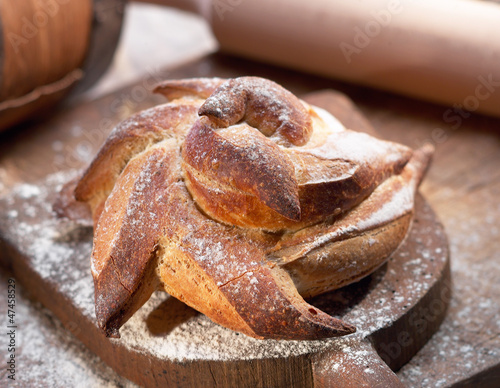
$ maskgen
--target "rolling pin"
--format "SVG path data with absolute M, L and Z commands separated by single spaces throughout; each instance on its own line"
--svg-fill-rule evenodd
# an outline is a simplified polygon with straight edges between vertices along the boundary
M 354 1 L 330 0 L 140 0 L 173 7 L 200 14 L 211 27 L 222 51 L 283 66 L 389 91 L 445 105 L 461 115 L 470 110 L 500 117 L 500 4 L 474 0 L 364 0 Z M 104 71 L 111 60 L 119 35 L 126 0 L 16 0 L 16 8 L 23 9 L 14 14 L 12 1 L 0 0 L 1 35 L 0 48 L 0 130 L 19 121 L 40 109 L 48 107 L 65 96 L 69 90 L 80 91 L 92 84 Z M 30 24 L 39 30 L 32 39 L 24 36 Z M 50 14 L 49 4 L 59 5 L 59 11 Z M 16 34 L 21 40 L 12 41 Z M 443 119 L 448 117 L 445 109 Z
M 214 0 L 210 2 L 202 0 L 157 0 L 156 3 L 177 7 L 200 14 L 209 22 L 222 50 L 235 54 L 350 82 L 377 88 L 445 105 L 462 114 L 467 110 L 500 117 L 500 4 L 491 1 L 461 0 L 361 0 L 354 1 L 336 0 Z

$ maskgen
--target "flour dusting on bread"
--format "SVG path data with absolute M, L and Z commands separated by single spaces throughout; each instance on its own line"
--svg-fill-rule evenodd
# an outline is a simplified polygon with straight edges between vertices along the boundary
M 414 196 L 433 152 L 429 149 L 413 150 L 400 144 L 381 140 L 346 128 L 326 111 L 309 105 L 273 81 L 255 77 L 243 77 L 234 79 L 199 79 L 166 81 L 156 88 L 170 101 L 133 116 L 118 126 L 80 180 L 75 191 L 77 199 L 89 203 L 94 217 L 93 272 L 96 295 L 96 312 L 100 326 L 107 335 L 118 336 L 120 327 L 146 302 L 155 290 L 162 289 L 226 327 L 260 339 L 310 340 L 352 334 L 354 327 L 308 304 L 304 299 L 351 283 L 373 272 L 391 256 L 407 235 L 413 216 Z

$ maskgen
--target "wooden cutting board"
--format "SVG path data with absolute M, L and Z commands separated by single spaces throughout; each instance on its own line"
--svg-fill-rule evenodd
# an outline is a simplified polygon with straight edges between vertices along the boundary
M 10 175 L 3 176 L 6 188 L 0 201 L 1 262 L 12 269 L 16 278 L 47 307 L 53 311 L 70 331 L 121 375 L 141 385 L 149 386 L 306 387 L 336 386 L 343 387 L 374 386 L 401 386 L 393 371 L 401 367 L 419 350 L 436 330 L 444 317 L 450 296 L 450 276 L 446 235 L 433 212 L 422 197 L 417 197 L 417 214 L 410 235 L 390 261 L 375 273 L 356 284 L 315 298 L 310 303 L 357 326 L 358 332 L 348 337 L 319 341 L 260 341 L 232 332 L 213 323 L 202 315 L 163 293 L 157 293 L 121 330 L 122 339 L 106 339 L 98 329 L 94 318 L 93 289 L 89 259 L 91 248 L 92 229 L 87 226 L 56 217 L 52 210 L 59 188 L 85 166 L 108 134 L 113 125 L 134 111 L 162 101 L 156 97 L 149 97 L 129 109 L 123 104 L 115 104 L 121 97 L 117 94 L 69 110 L 45 125 L 42 131 L 27 133 L 24 145 L 16 150 L 18 158 L 11 158 Z M 349 127 L 372 132 L 369 124 L 346 97 L 332 90 L 308 95 L 304 99 L 331 112 Z

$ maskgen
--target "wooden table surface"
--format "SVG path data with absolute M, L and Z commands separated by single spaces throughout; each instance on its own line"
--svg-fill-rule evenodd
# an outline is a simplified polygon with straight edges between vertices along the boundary
M 444 225 L 450 239 L 453 295 L 447 317 L 439 330 L 417 355 L 397 373 L 400 379 L 411 387 L 497 386 L 500 379 L 500 261 L 500 119 L 459 112 L 450 114 L 449 108 L 360 87 L 217 54 L 208 54 L 215 49 L 214 41 L 201 21 L 173 10 L 159 10 L 145 6 L 134 5 L 129 11 L 124 37 L 112 69 L 102 82 L 87 94 L 86 98 L 94 98 L 129 82 L 147 87 L 155 78 L 174 78 L 198 76 L 213 76 L 260 75 L 273 79 L 298 94 L 329 88 L 340 90 L 351 98 L 383 137 L 415 147 L 427 141 L 435 145 L 436 153 L 432 167 L 422 187 L 422 192 L 439 216 Z M 17 284 L 18 343 L 20 354 L 15 386 L 52 387 L 75 386 L 134 386 L 104 365 L 71 335 L 71 330 L 64 329 L 51 312 L 40 305 Z M 39 152 L 35 149 L 26 150 L 26 163 L 13 165 L 11 156 L 22 149 L 25 137 L 36 137 L 35 126 L 31 124 L 0 136 L 0 196 L 18 183 L 29 183 L 33 176 L 29 162 L 29 152 Z M 50 145 L 62 158 L 54 160 L 54 167 L 71 161 L 63 143 L 54 138 Z M 123 96 L 132 111 L 140 105 L 138 90 L 132 86 L 123 89 Z M 9 271 L 2 269 L 0 273 L 0 293 L 6 294 Z M 0 304 L 2 328 L 6 327 L 7 306 Z M 84 139 L 85 131 L 92 133 L 90 128 L 81 128 L 70 135 Z M 142 25 L 149 26 L 139 40 L 133 32 Z M 155 47 L 162 47 L 149 57 L 144 51 Z M 83 103 L 80 99 L 69 102 L 63 109 L 71 109 L 72 104 Z M 6 381 L 6 371 L 4 367 L 0 371 L 0 381 Z M 3 350 L 6 337 L 2 336 L 0 343 Z M 182 35 L 173 31 L 185 31 Z

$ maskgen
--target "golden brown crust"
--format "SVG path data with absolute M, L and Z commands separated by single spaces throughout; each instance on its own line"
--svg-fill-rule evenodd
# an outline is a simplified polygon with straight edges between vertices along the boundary
M 161 199 L 162 191 L 168 191 L 169 186 L 176 182 L 179 168 L 178 161 L 178 147 L 176 139 L 170 139 L 150 148 L 132 159 L 117 180 L 95 229 L 94 244 L 92 255 L 92 268 L 95 284 L 96 313 L 99 324 L 110 335 L 117 335 L 118 328 L 147 300 L 156 288 L 158 282 L 153 275 L 156 258 L 157 243 L 168 223 L 168 203 Z
M 115 128 L 83 175 L 75 189 L 75 196 L 77 200 L 89 203 L 94 215 L 94 223 L 97 222 L 105 201 L 114 186 L 116 180 L 132 157 L 156 143 L 168 138 L 185 136 L 185 134 L 197 117 L 197 112 L 202 100 L 195 100 L 185 101 L 181 104 L 165 104 L 134 115 L 122 122 Z
M 184 169 L 189 172 L 188 178 L 189 186 L 194 197 L 198 202 L 207 204 L 202 208 L 209 214 L 220 221 L 226 221 L 225 216 L 230 214 L 213 211 L 221 202 L 217 196 L 206 196 L 202 198 L 196 195 L 196 189 L 197 185 L 212 186 L 220 193 L 231 192 L 238 199 L 243 197 L 263 207 L 270 208 L 284 217 L 296 221 L 300 220 L 300 206 L 298 194 L 298 188 L 292 163 L 286 155 L 280 150 L 279 146 L 257 131 L 245 125 L 240 125 L 224 131 L 215 131 L 203 117 L 193 125 L 184 142 L 182 153 Z M 253 213 L 243 213 L 236 208 L 234 212 L 255 219 Z
M 205 205 L 204 210 L 212 216 L 221 221 L 242 226 L 253 226 L 260 227 L 261 222 L 250 213 L 235 210 L 231 213 L 215 211 L 221 200 L 216 196 L 204 196 L 202 190 L 197 190 L 198 185 L 204 187 L 215 186 L 218 191 L 223 193 L 229 191 L 235 196 L 238 203 L 251 202 L 250 207 L 257 210 L 259 201 L 264 208 L 257 211 L 262 214 L 266 213 L 270 219 L 278 212 L 278 217 L 300 222 L 301 217 L 300 202 L 293 164 L 275 141 L 284 144 L 305 145 L 312 134 L 312 120 L 304 104 L 290 92 L 271 81 L 256 77 L 242 77 L 222 83 L 206 100 L 200 108 L 199 113 L 201 117 L 189 132 L 183 147 L 183 161 L 186 169 L 190 170 L 187 176 L 189 186 L 196 199 Z M 240 224 L 232 214 L 246 215 Z M 269 139 L 273 135 L 275 142 Z M 224 218 L 229 213 L 229 219 Z
M 200 108 L 199 114 L 208 118 L 215 128 L 225 128 L 243 121 L 247 123 L 269 137 L 274 135 L 284 142 L 298 146 L 307 144 L 312 132 L 312 120 L 306 106 L 294 95 L 279 85 L 269 80 L 257 77 L 240 77 L 223 83 L 209 96 Z
M 186 183 L 195 200 L 207 214 L 220 222 L 250 228 L 261 228 L 271 231 L 298 230 L 331 217 L 338 216 L 362 202 L 381 182 L 393 175 L 399 174 L 413 154 L 408 147 L 376 139 L 367 135 L 347 130 L 336 132 L 314 115 L 313 109 L 287 91 L 270 81 L 251 77 L 243 77 L 221 84 L 201 106 L 199 112 L 201 117 L 190 130 L 183 145 L 182 154 Z
M 395 251 L 404 239 L 410 227 L 413 217 L 413 197 L 432 155 L 432 149 L 425 147 L 416 151 L 414 155 L 402 173 L 385 181 L 363 202 L 355 209 L 341 218 L 328 225 L 317 225 L 283 237 L 267 256 L 269 260 L 281 266 L 289 273 L 301 295 L 310 297 L 339 288 L 359 280 L 374 271 L 386 261 L 391 252 Z
M 273 269 L 266 265 L 264 253 L 266 248 L 274 244 L 274 240 L 259 234 L 249 235 L 242 229 L 234 229 L 208 219 L 199 212 L 183 184 L 178 184 L 173 187 L 168 200 L 170 204 L 170 222 L 160 242 L 158 272 L 167 292 L 210 317 L 213 321 L 256 338 L 280 338 L 315 339 L 353 332 L 352 327 L 324 314 L 314 314 L 309 311 L 312 307 L 305 302 L 294 288 L 290 278 L 286 281 L 275 279 L 278 268 Z M 263 313 L 275 312 L 263 320 Z M 308 312 L 305 316 L 299 311 Z
M 76 197 L 91 204 L 95 223 L 92 269 L 96 292 L 96 311 L 99 324 L 108 335 L 117 336 L 119 327 L 160 287 L 224 326 L 257 338 L 292 339 L 316 339 L 353 333 L 355 328 L 328 315 L 305 302 L 303 298 L 345 285 L 369 274 L 384 262 L 404 239 L 412 219 L 414 194 L 429 162 L 431 150 L 426 148 L 412 152 L 409 148 L 336 127 L 330 119 L 270 81 L 248 77 L 235 80 L 182 80 L 165 82 L 159 89 L 173 101 L 135 116 L 120 125 L 108 140 L 77 186 Z

